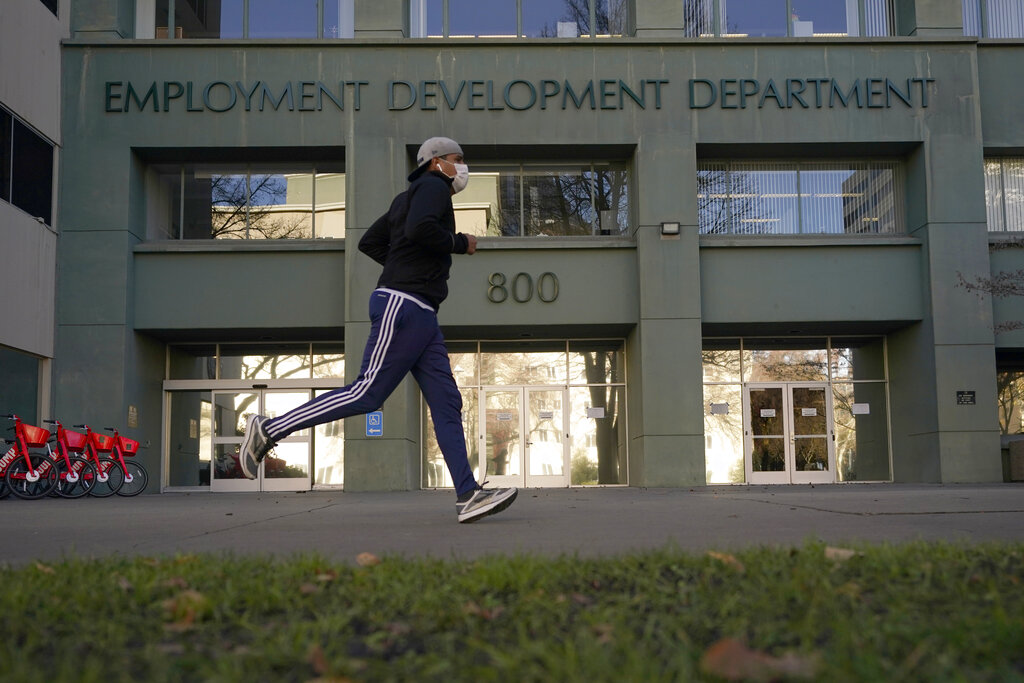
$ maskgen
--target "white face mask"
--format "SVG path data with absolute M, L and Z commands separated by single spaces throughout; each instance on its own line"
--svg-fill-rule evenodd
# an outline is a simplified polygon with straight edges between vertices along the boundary
M 440 160 L 452 165 L 455 169 L 455 175 L 451 176 L 441 170 L 443 174 L 452 179 L 453 194 L 460 192 L 466 187 L 469 181 L 469 168 L 467 164 L 450 162 L 446 160 Z
M 452 182 L 452 186 L 455 193 L 461 192 L 467 185 L 469 181 L 469 165 L 456 163 L 454 164 L 456 171 L 456 175 Z

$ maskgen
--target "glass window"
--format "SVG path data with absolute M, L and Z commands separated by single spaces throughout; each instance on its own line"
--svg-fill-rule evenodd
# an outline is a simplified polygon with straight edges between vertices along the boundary
M 174 487 L 210 486 L 213 406 L 210 391 L 175 391 L 168 394 L 170 412 L 167 424 L 168 470 L 168 485 Z
M 354 34 L 354 0 L 323 0 L 322 27 L 319 18 L 318 0 L 174 0 L 173 38 L 216 39 L 261 38 L 266 39 L 303 38 L 351 38 Z M 156 38 L 172 37 L 168 27 L 168 0 L 154 0 L 155 20 L 154 34 Z
M 620 340 L 608 341 L 569 341 L 569 384 L 601 384 L 625 382 L 625 364 L 624 343 Z
M 1024 5 L 1018 0 L 963 0 L 962 6 L 964 35 L 993 38 L 1019 38 L 1024 37 Z
M 704 382 L 739 382 L 741 377 L 741 352 L 739 339 L 704 339 L 702 353 L 703 377 Z
M 719 0 L 723 8 L 726 24 L 722 34 L 731 37 L 775 37 L 787 35 L 786 16 L 786 0 Z
M 792 338 L 753 338 L 743 340 L 744 349 L 750 353 L 749 362 L 745 362 L 743 367 L 744 381 L 752 382 L 797 381 L 828 381 L 828 357 L 825 338 L 810 338 L 806 339 Z
M 169 370 L 168 379 L 216 379 L 216 346 L 212 344 L 189 345 L 173 346 L 168 347 Z
M 317 38 L 317 0 L 248 0 L 249 5 L 248 38 Z
M 10 203 L 16 206 L 34 217 L 41 218 L 49 226 L 52 222 L 53 160 L 53 145 L 20 121 L 12 117 L 12 130 L 10 160 Z
M 310 346 L 306 344 L 256 344 L 221 345 L 219 357 L 219 379 L 302 379 L 311 377 L 311 367 Z
M 421 484 L 423 488 L 453 488 L 454 485 L 437 441 L 430 411 L 424 404 L 424 414 L 423 427 L 425 445 Z M 477 412 L 478 388 L 464 388 L 459 386 L 463 404 L 462 419 L 470 468 L 475 473 L 479 472 L 479 441 Z
M 892 234 L 903 230 L 902 174 L 898 162 L 738 162 L 709 161 L 698 164 L 697 195 L 700 234 Z
M 410 0 L 410 24 L 412 37 L 494 37 L 567 38 L 627 35 L 629 30 L 631 0 L 504 0 Z
M 845 338 L 835 337 L 830 339 L 830 370 L 832 380 L 885 380 L 884 343 L 883 337 L 857 337 Z
M 718 484 L 741 483 L 745 481 L 745 475 L 743 453 L 743 414 L 741 384 L 704 384 L 704 422 L 706 473 L 707 484 Z
M 805 37 L 886 36 L 892 34 L 892 0 L 817 0 L 801 3 L 782 0 L 682 0 L 684 32 L 688 37 Z
M 448 0 L 449 37 L 517 37 L 517 24 L 516 3 L 505 0 Z
M 859 382 L 850 384 L 844 383 L 833 384 L 833 405 L 836 448 L 837 476 L 840 481 L 891 481 L 886 389 L 883 382 Z
M 340 344 L 314 344 L 312 350 L 312 378 L 340 379 L 344 383 L 345 372 L 344 345 Z
M 256 166 L 217 166 L 188 164 L 184 166 L 156 165 L 147 177 L 147 233 L 150 239 L 282 239 L 343 238 L 345 229 L 345 174 L 340 172 L 317 173 L 313 168 L 304 169 L 298 166 L 271 168 Z
M 596 386 L 570 388 L 571 411 L 570 416 L 570 431 L 572 438 L 570 461 L 571 470 L 570 481 L 572 485 L 611 485 L 627 483 L 628 467 L 626 459 L 625 386 Z
M 480 361 L 481 385 L 528 385 L 565 384 L 567 380 L 567 365 L 566 346 L 564 341 L 547 342 L 542 340 L 534 342 L 481 342 L 481 356 Z
M 1001 433 L 1005 435 L 1011 435 L 1024 433 L 1024 372 L 1014 371 L 999 371 L 997 375 L 997 385 L 998 417 Z
M 313 460 L 315 469 L 314 484 L 325 486 L 344 486 L 344 420 L 336 420 L 315 426 L 313 450 Z M 330 391 L 325 389 L 315 391 L 315 396 L 320 396 Z
M 1004 157 L 985 160 L 985 189 L 987 218 L 989 231 L 1024 231 L 1024 157 Z
M 58 10 L 59 0 L 41 0 L 45 7 L 51 11 L 55 16 L 58 16 Z
M 480 235 L 515 236 L 568 236 L 597 235 L 620 236 L 628 233 L 630 221 L 630 185 L 628 172 L 624 164 L 596 163 L 561 165 L 474 166 L 467 188 L 454 203 L 459 231 Z

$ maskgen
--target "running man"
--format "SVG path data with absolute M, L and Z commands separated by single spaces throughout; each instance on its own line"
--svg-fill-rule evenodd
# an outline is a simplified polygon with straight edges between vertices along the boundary
M 436 314 L 447 295 L 451 254 L 474 254 L 477 242 L 475 235 L 456 233 L 452 196 L 466 187 L 469 177 L 462 149 L 453 139 L 435 136 L 423 143 L 417 154 L 417 169 L 409 176 L 410 186 L 394 199 L 388 212 L 374 222 L 359 242 L 359 249 L 384 267 L 369 303 L 371 328 L 358 377 L 352 384 L 329 392 L 277 417 L 249 416 L 239 455 L 241 470 L 248 479 L 255 479 L 261 462 L 280 440 L 292 433 L 313 426 L 377 410 L 410 371 L 416 380 L 431 411 L 436 437 L 456 489 L 458 522 L 467 523 L 506 509 L 517 497 L 517 488 L 486 489 L 476 482 L 468 461 L 461 411 L 462 404 Z

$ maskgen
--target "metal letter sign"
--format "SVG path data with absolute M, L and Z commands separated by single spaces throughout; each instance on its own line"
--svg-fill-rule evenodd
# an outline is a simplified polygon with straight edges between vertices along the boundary
M 375 411 L 366 414 L 366 436 L 383 436 L 383 416 L 382 411 Z

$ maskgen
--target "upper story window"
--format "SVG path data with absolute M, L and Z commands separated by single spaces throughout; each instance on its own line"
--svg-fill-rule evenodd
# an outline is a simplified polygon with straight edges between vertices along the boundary
M 754 235 L 781 234 L 889 234 L 904 232 L 903 210 L 902 169 L 896 161 L 830 161 L 798 162 L 770 161 L 703 161 L 698 164 L 698 221 L 700 234 L 731 234 Z
M 459 38 L 556 38 L 603 37 L 629 35 L 631 0 L 410 0 L 410 14 L 411 36 L 416 37 Z
M 334 168 L 301 164 L 285 166 L 239 165 L 176 164 L 152 166 L 147 173 L 146 186 L 148 201 L 147 240 L 185 239 L 288 239 L 343 238 L 345 230 L 345 176 L 342 167 Z
M 1024 231 L 1024 157 L 1003 157 L 985 159 L 985 193 L 988 231 Z
M 42 4 L 48 9 L 56 16 L 58 16 L 58 10 L 59 0 L 41 0 Z
M 214 39 L 352 38 L 354 34 L 354 0 L 137 0 L 137 11 L 144 15 L 153 14 L 153 33 L 149 37 L 161 38 Z
M 54 146 L 50 141 L 38 134 L 6 109 L 0 106 L 0 199 L 15 206 L 48 225 L 52 225 Z
M 453 199 L 459 231 L 479 235 L 511 237 L 528 236 L 578 236 L 591 235 L 620 236 L 629 234 L 630 181 L 625 163 L 585 162 L 581 163 L 492 165 L 473 164 L 468 187 Z
M 988 38 L 1024 38 L 1024 3 L 1019 0 L 963 0 L 962 6 L 964 35 Z
M 692 37 L 822 37 L 885 36 L 892 35 L 894 23 L 892 0 L 743 0 L 683 0 L 685 35 Z

